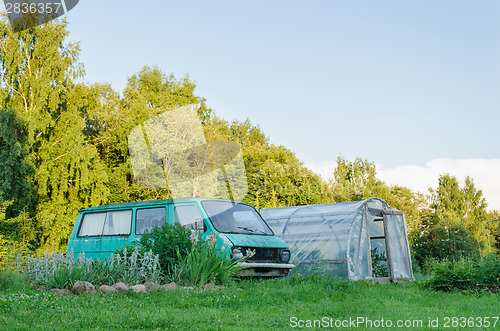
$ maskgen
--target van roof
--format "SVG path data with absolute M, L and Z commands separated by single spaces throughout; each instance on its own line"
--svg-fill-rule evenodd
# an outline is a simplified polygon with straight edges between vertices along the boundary
M 79 212 L 92 212 L 109 210 L 116 209 L 124 209 L 138 207 L 153 206 L 173 204 L 181 203 L 194 202 L 198 202 L 210 200 L 220 201 L 224 201 L 233 202 L 230 200 L 219 199 L 207 198 L 180 198 L 178 199 L 152 200 L 148 201 L 143 201 L 123 203 L 111 204 L 104 205 L 91 207 L 79 210 Z

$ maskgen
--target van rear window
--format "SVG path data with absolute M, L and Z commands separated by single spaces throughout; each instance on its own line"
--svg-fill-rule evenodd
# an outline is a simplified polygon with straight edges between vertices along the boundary
M 135 229 L 137 235 L 142 235 L 147 230 L 151 230 L 154 226 L 161 227 L 166 221 L 166 207 L 159 207 L 161 208 L 156 208 L 138 209 L 136 213 L 136 231 Z
M 78 237 L 98 236 L 106 236 L 129 235 L 131 227 L 132 214 L 132 210 L 121 210 L 119 211 L 112 211 L 96 213 L 89 213 L 84 215 L 78 234 Z
M 179 223 L 184 226 L 194 225 L 198 222 L 203 222 L 203 219 L 198 209 L 195 205 L 179 205 L 174 207 L 174 222 Z

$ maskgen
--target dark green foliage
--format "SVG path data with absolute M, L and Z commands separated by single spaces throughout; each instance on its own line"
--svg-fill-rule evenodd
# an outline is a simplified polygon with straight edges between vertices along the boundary
M 27 160 L 27 154 L 25 149 L 26 137 L 26 132 L 25 128 L 13 110 L 0 110 L 0 267 L 6 263 L 5 259 L 9 259 L 9 251 L 16 250 L 25 250 L 36 247 L 36 232 L 33 217 L 35 210 L 35 196 L 31 182 L 34 171 L 32 166 Z
M 377 248 L 371 250 L 372 268 L 372 273 L 373 277 L 389 277 L 387 265 L 387 260 L 385 252 L 378 252 Z
M 70 267 L 66 266 L 62 266 L 56 270 L 53 274 L 48 277 L 46 285 L 49 289 L 53 288 L 62 289 L 66 289 L 70 290 L 76 281 L 82 281 L 95 282 L 92 284 L 98 285 L 92 275 L 93 273 L 87 271 L 87 267 L 84 265 L 75 265 Z
M 500 284 L 500 257 L 495 254 L 488 254 L 482 260 L 480 269 L 478 271 L 478 280 L 482 283 L 492 284 L 493 283 Z
M 414 274 L 422 275 L 422 269 L 421 267 L 415 258 L 414 254 L 411 254 L 411 256 L 412 270 Z
M 480 255 L 479 252 L 479 243 L 468 235 L 468 231 L 460 224 L 447 226 L 441 225 L 431 227 L 425 230 L 422 235 L 414 240 L 413 253 L 416 260 L 422 267 L 426 259 L 430 258 L 434 258 L 438 260 L 447 259 L 454 261 L 464 258 L 478 259 Z
M 237 272 L 245 269 L 237 264 L 243 262 L 248 258 L 243 258 L 239 260 L 234 260 L 216 248 L 216 236 L 212 235 L 213 237 L 206 240 L 200 240 L 194 243 L 190 252 L 184 256 L 177 252 L 179 262 L 174 269 L 171 280 L 179 284 L 201 287 L 207 283 L 220 284 L 228 283 Z
M 138 241 L 137 241 L 133 243 L 125 246 L 116 250 L 113 254 L 114 255 L 125 255 L 129 253 L 130 252 L 134 252 L 136 249 L 141 257 L 145 252 L 145 248 L 144 250 Z
M 456 261 L 444 260 L 434 266 L 433 277 L 425 284 L 428 288 L 439 291 L 466 290 L 472 290 L 479 279 L 478 272 L 479 267 L 477 263 L 471 260 L 465 259 L 460 259 Z
M 171 274 L 175 265 L 179 262 L 177 251 L 181 257 L 186 256 L 192 247 L 192 243 L 190 240 L 191 230 L 177 223 L 173 225 L 166 223 L 161 227 L 153 227 L 153 229 L 144 233 L 140 240 L 140 246 L 142 251 L 147 251 L 151 250 L 154 254 L 159 256 L 159 260 L 162 271 L 165 275 Z
M 25 277 L 21 276 L 17 272 L 9 271 L 2 271 L 0 274 L 0 291 L 21 291 L 26 289 L 30 287 L 29 283 L 26 281 Z
M 495 210 L 497 211 L 493 211 L 488 214 L 488 220 L 486 226 L 486 228 L 491 235 L 491 244 L 493 248 L 496 252 L 500 252 L 500 210 Z
M 425 286 L 433 290 L 446 291 L 460 290 L 475 291 L 479 289 L 475 284 L 500 284 L 500 259 L 497 255 L 489 254 L 479 261 L 463 258 L 453 261 L 445 259 L 440 262 L 436 261 L 431 265 L 433 277 L 426 282 Z
M 0 204 L 7 201 L 12 201 L 12 204 L 5 210 L 5 219 L 16 218 L 22 211 L 32 214 L 35 209 L 35 202 L 33 190 L 30 182 L 33 174 L 33 167 L 27 162 L 27 154 L 24 148 L 26 141 L 26 133 L 24 127 L 13 110 L 0 110 L 0 179 Z

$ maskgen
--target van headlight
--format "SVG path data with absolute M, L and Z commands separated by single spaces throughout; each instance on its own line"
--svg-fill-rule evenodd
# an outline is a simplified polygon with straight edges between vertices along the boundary
M 285 250 L 281 250 L 280 255 L 280 260 L 283 262 L 289 262 L 290 260 L 290 251 L 287 249 L 283 249 Z
M 235 247 L 237 248 L 233 248 L 231 252 L 231 258 L 234 260 L 238 260 L 243 258 L 244 256 L 240 247 Z

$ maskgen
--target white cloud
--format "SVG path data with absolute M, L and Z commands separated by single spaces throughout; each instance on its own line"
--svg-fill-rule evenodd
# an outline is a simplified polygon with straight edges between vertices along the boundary
M 474 179 L 476 188 L 481 189 L 488 203 L 488 209 L 500 209 L 500 159 L 436 159 L 428 162 L 424 166 L 414 165 L 408 165 L 392 168 L 386 168 L 382 165 L 377 165 L 377 177 L 391 185 L 396 185 L 404 186 L 423 193 L 428 193 L 428 187 L 437 188 L 439 175 L 446 173 L 455 176 L 463 185 L 465 177 L 469 176 Z M 316 172 L 326 179 L 333 178 L 333 170 L 336 164 L 335 160 L 326 162 L 312 163 L 306 163 L 307 167 Z

